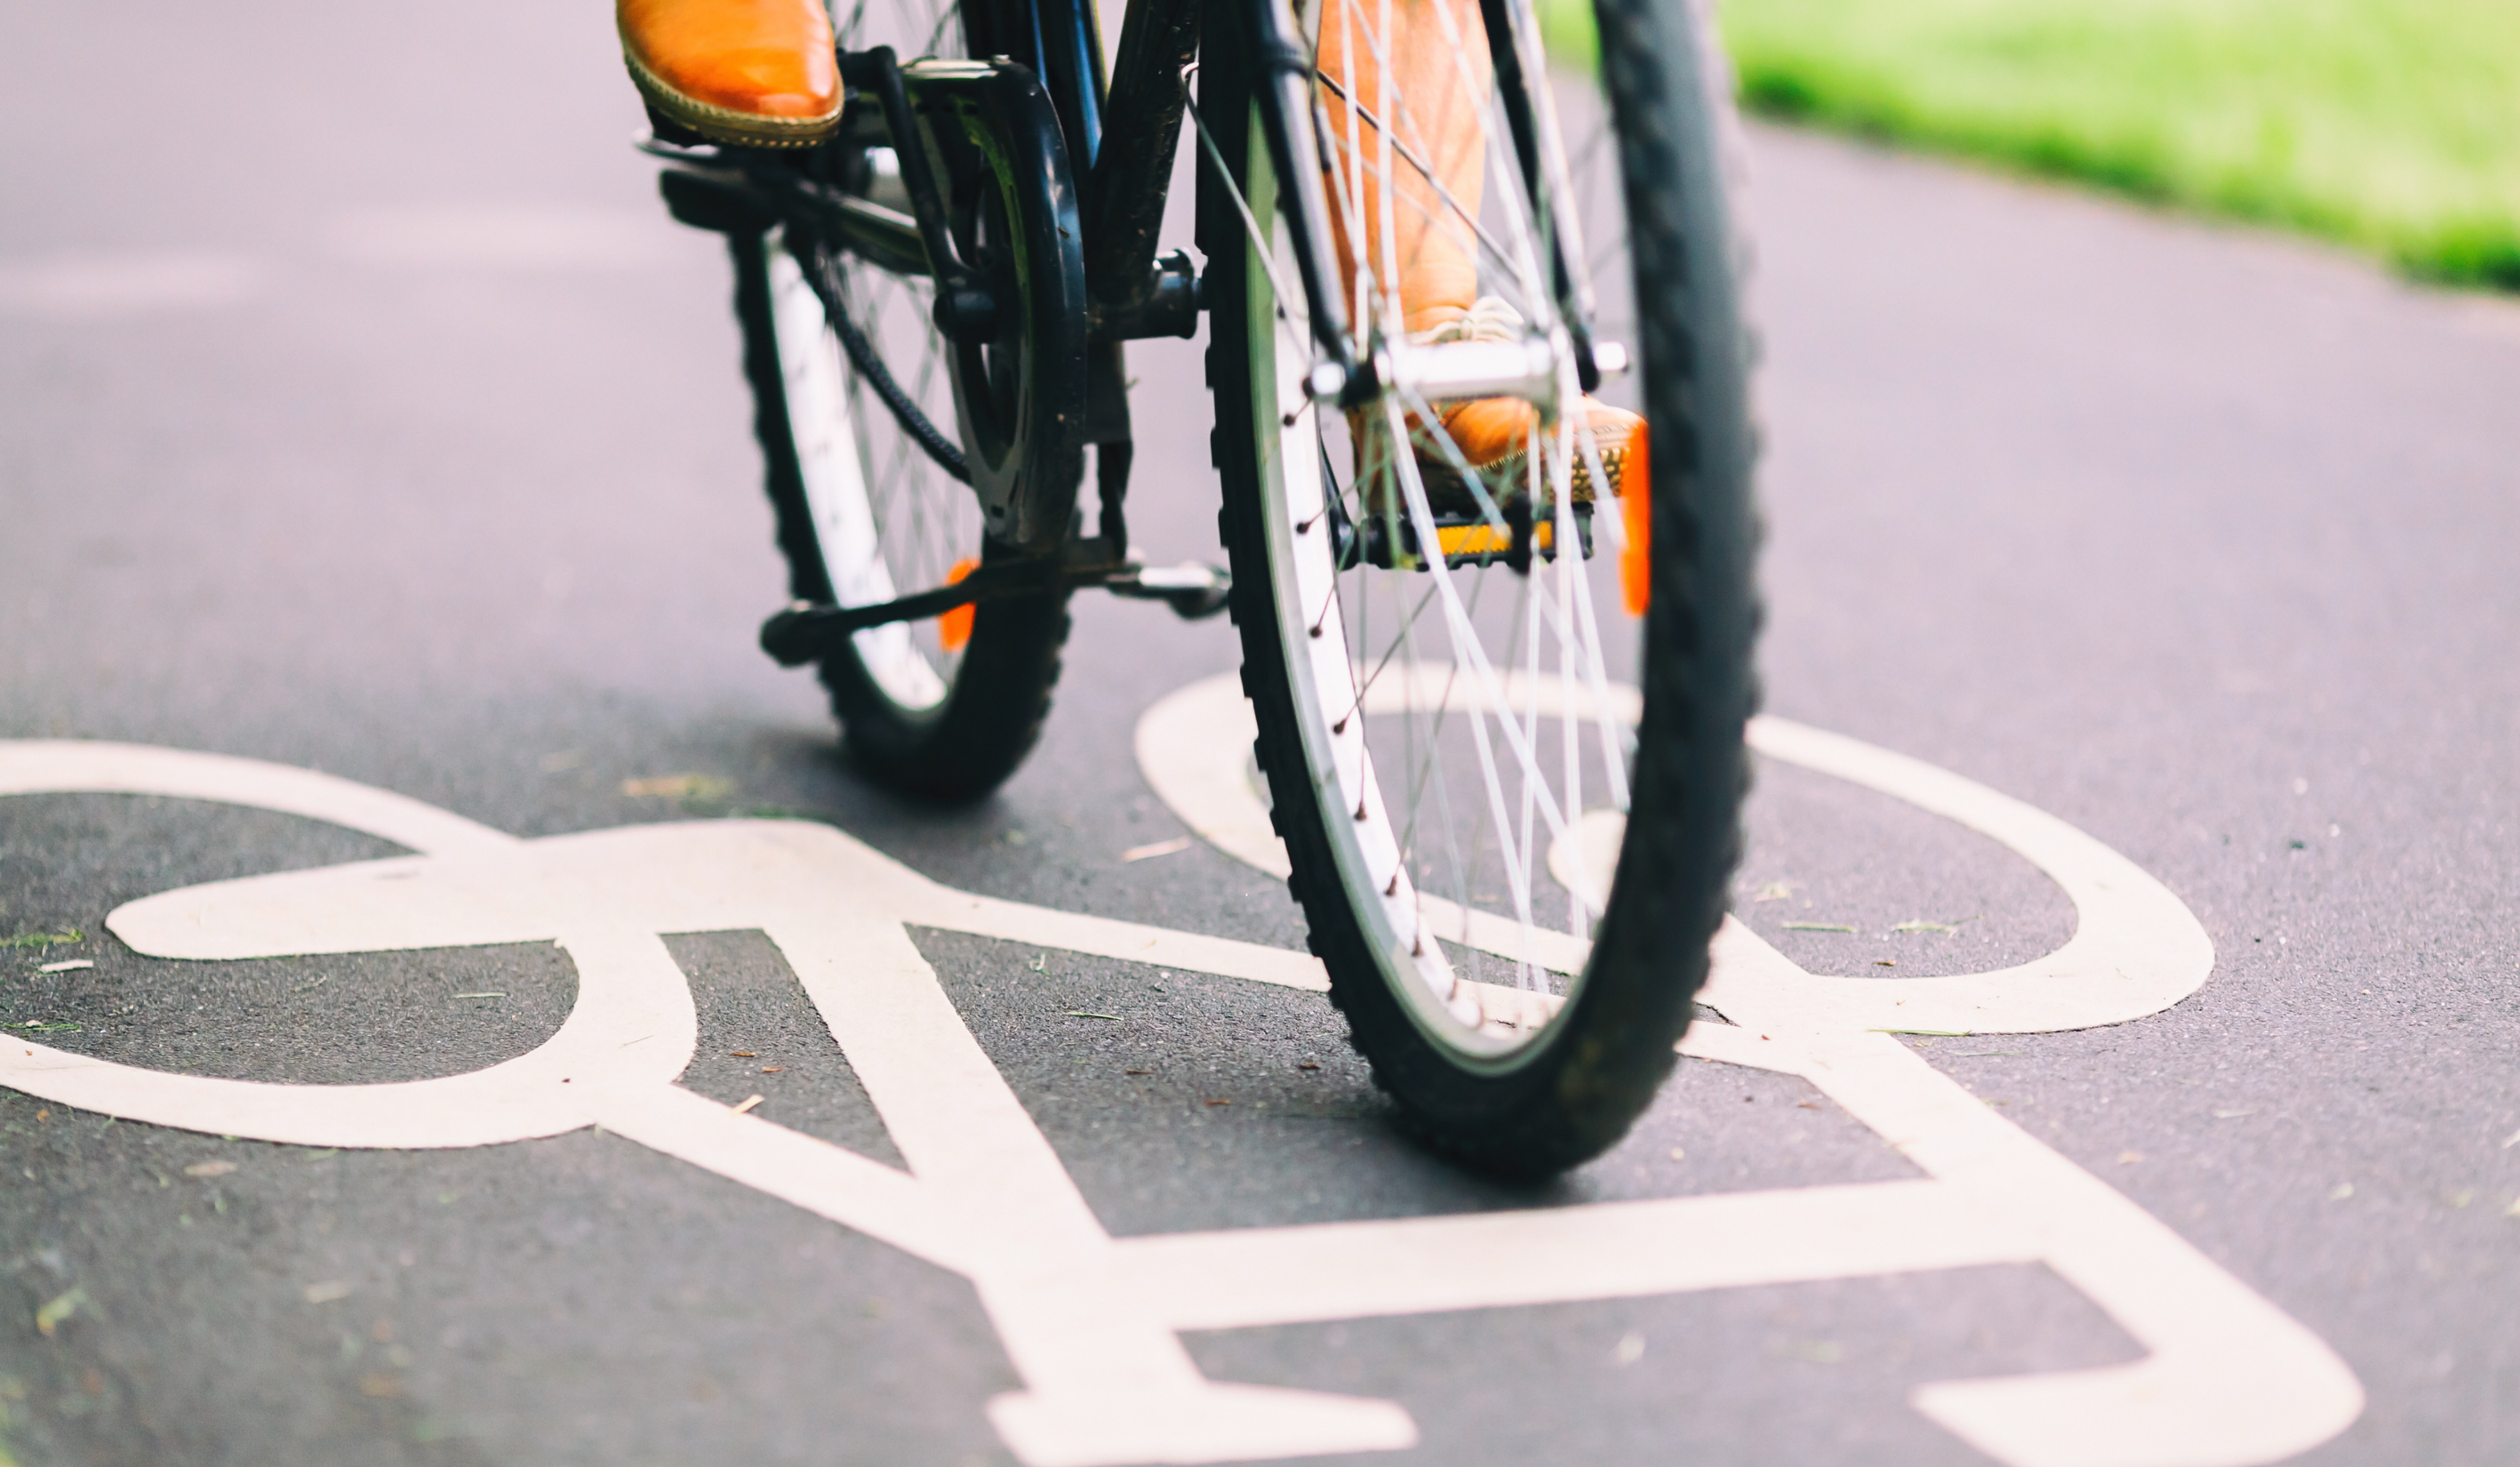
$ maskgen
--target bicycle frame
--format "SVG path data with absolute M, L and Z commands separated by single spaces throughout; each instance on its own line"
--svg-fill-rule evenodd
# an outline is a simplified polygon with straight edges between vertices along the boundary
M 1032 258 L 1064 258 L 1053 296 L 1077 302 L 1073 330 L 1054 331 L 1062 358 L 1079 361 L 1083 400 L 1074 414 L 1058 414 L 1065 462 L 1081 465 L 1081 447 L 1094 445 L 1101 513 L 1098 536 L 1076 540 L 1066 527 L 1077 485 L 1031 474 L 1001 503 L 975 480 L 1004 556 L 959 581 L 869 607 L 791 607 L 763 625 L 762 647 L 788 666 L 817 661 L 858 630 L 993 599 L 1090 585 L 1170 602 L 1185 615 L 1206 615 L 1224 604 L 1223 573 L 1169 581 L 1146 574 L 1129 556 L 1124 507 L 1134 450 L 1121 347 L 1129 339 L 1194 335 L 1201 299 L 1189 256 L 1156 254 L 1191 80 L 1203 40 L 1238 41 L 1257 62 L 1256 103 L 1282 192 L 1295 265 L 1321 363 L 1311 378 L 1315 394 L 1356 408 L 1397 383 L 1431 398 L 1509 393 L 1552 404 L 1557 395 L 1552 352 L 1535 344 L 1418 350 L 1394 343 L 1361 357 L 1338 285 L 1320 131 L 1327 124 L 1306 33 L 1286 0 L 1227 0 L 1240 24 L 1210 36 L 1201 0 L 1130 0 L 1113 74 L 1105 76 L 1101 29 L 1092 0 L 962 0 L 967 51 L 988 61 L 957 65 L 952 85 L 1019 70 L 1022 90 L 1037 82 L 1049 109 L 1002 110 L 1019 171 L 1043 184 L 1063 236 L 1071 209 L 1082 252 L 1044 236 Z M 940 105 L 923 95 L 947 73 L 897 63 L 887 47 L 839 57 L 860 116 L 843 135 L 862 146 L 872 140 L 870 103 L 900 160 L 916 217 L 905 217 L 832 187 L 810 166 L 730 151 L 649 145 L 721 189 L 736 174 L 744 206 L 769 219 L 799 219 L 887 268 L 935 280 L 937 327 L 967 344 L 991 329 L 997 305 L 955 255 L 941 191 L 925 155 Z M 1539 214 L 1563 186 L 1541 163 L 1554 152 L 1554 119 L 1546 97 L 1527 84 L 1538 69 L 1537 26 L 1526 0 L 1479 0 L 1512 142 Z M 1625 365 L 1621 352 L 1592 343 L 1589 291 L 1567 265 L 1566 242 L 1552 230 L 1547 243 L 1559 311 L 1583 390 Z M 669 175 L 667 201 L 691 223 L 708 208 L 680 199 Z M 907 132 L 922 132 L 922 147 L 901 146 Z

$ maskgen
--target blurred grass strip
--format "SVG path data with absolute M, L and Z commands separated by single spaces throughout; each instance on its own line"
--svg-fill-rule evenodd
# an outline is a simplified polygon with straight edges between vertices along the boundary
M 2089 183 L 2132 197 L 2320 235 L 2378 255 L 2417 278 L 2520 291 L 2520 0 L 1720 0 L 1720 19 L 1751 112 Z M 1591 52 L 1581 0 L 1543 0 L 1551 42 Z

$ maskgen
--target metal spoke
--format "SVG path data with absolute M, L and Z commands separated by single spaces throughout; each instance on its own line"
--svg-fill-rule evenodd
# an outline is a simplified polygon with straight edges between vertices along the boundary
M 1618 251 L 1621 231 L 1607 213 L 1579 229 L 1569 211 L 1581 202 L 1611 208 L 1620 195 L 1583 199 L 1613 138 L 1588 129 L 1571 168 L 1552 102 L 1540 100 L 1532 180 L 1510 141 L 1504 88 L 1479 78 L 1475 13 L 1434 0 L 1434 21 L 1416 20 L 1429 0 L 1340 0 L 1299 7 L 1315 66 L 1314 109 L 1330 234 L 1348 257 L 1331 285 L 1345 300 L 1356 359 L 1373 361 L 1462 288 L 1520 309 L 1534 340 L 1552 343 L 1558 379 L 1500 457 L 1473 464 L 1486 426 L 1446 413 L 1463 404 L 1392 385 L 1353 411 L 1298 395 L 1317 358 L 1292 284 L 1294 264 L 1238 188 L 1229 192 L 1252 239 L 1251 289 L 1275 289 L 1279 449 L 1263 456 L 1320 480 L 1288 503 L 1290 537 L 1271 541 L 1299 558 L 1305 573 L 1280 589 L 1290 675 L 1311 680 L 1304 715 L 1320 719 L 1314 777 L 1325 813 L 1344 796 L 1362 863 L 1343 867 L 1360 914 L 1380 906 L 1403 977 L 1411 966 L 1462 1024 L 1508 1043 L 1539 1026 L 1538 1010 L 1457 986 L 1466 976 L 1534 996 L 1558 993 L 1583 965 L 1566 944 L 1594 931 L 1609 871 L 1587 806 L 1627 807 L 1633 693 L 1609 682 L 1598 593 L 1615 594 L 1614 557 L 1593 552 L 1625 547 L 1625 525 L 1575 377 L 1566 318 L 1589 313 L 1595 261 L 1584 257 L 1587 234 Z M 1527 9 L 1514 0 L 1521 75 L 1546 84 Z M 1442 294 L 1418 297 L 1426 263 L 1458 264 Z M 1205 160 L 1232 182 L 1217 137 L 1200 127 Z M 1576 474 L 1596 487 L 1594 504 L 1574 503 Z M 1554 280 L 1560 240 L 1573 280 Z M 1344 557 L 1331 524 L 1354 528 Z M 1465 527 L 1484 538 L 1462 549 Z

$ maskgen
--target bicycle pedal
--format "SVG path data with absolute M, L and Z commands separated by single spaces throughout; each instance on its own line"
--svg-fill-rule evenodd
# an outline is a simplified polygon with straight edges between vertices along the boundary
M 686 226 L 709 232 L 733 235 L 756 235 L 780 221 L 776 206 L 738 173 L 707 174 L 671 166 L 658 174 L 658 190 L 670 216 Z
M 1222 568 L 1188 562 L 1172 567 L 1138 567 L 1103 583 L 1113 594 L 1130 599 L 1165 601 L 1183 619 L 1202 619 L 1224 610 L 1230 598 L 1233 577 Z
M 1500 561 L 1511 565 L 1521 556 L 1534 556 L 1545 563 L 1555 560 L 1555 523 L 1547 520 L 1529 527 L 1528 548 L 1518 550 L 1513 527 L 1501 529 L 1480 516 L 1437 516 L 1436 532 L 1448 566 L 1456 569 L 1483 567 Z M 1371 514 L 1358 526 L 1336 525 L 1340 565 L 1366 564 L 1381 570 L 1425 569 L 1415 527 L 1405 517 L 1392 524 Z M 1588 560 L 1595 554 L 1591 505 L 1577 505 L 1574 512 L 1581 556 Z

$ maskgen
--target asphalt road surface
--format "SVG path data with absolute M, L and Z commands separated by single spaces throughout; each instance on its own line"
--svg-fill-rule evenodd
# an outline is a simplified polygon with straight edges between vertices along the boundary
M 2284 1422 L 2351 1421 L 2301 1462 L 2487 1464 L 2520 1459 L 2520 308 L 2419 292 L 2306 248 L 1764 129 L 1752 137 L 1768 428 L 1768 707 L 1957 773 L 2076 826 L 2164 883 L 2212 940 L 2211 978 L 2166 1013 L 2107 1028 L 1897 1041 L 2012 1123 L 2046 1171 L 2109 1206 L 2092 1259 L 2139 1243 L 2215 1286 L 2132 1307 L 2153 1270 L 2065 1267 L 2037 1249 L 1965 1266 L 1824 1269 L 1470 1308 L 1404 1309 L 1181 1334 L 1204 1378 L 1398 1403 L 1419 1444 L 1317 1461 L 1903 1463 L 2259 1461 Z M 1142 775 L 1131 741 L 1150 705 L 1236 663 L 1230 627 L 1085 598 L 1049 732 L 1000 799 L 956 812 L 901 804 L 852 776 L 810 680 L 770 666 L 750 639 L 780 594 L 716 244 L 669 224 L 627 142 L 637 115 L 599 12 L 564 7 L 17 7 L 0 69 L 0 740 L 113 740 L 321 769 L 522 838 L 764 812 L 808 816 L 962 892 L 1290 949 L 1302 932 L 1279 884 L 1206 844 L 1124 863 L 1185 828 Z M 1005 1328 L 964 1273 L 608 1128 L 461 1149 L 338 1149 L 222 1138 L 0 1090 L 0 1435 L 22 1464 L 1011 1462 L 988 1402 L 1024 1385 Z M 913 936 L 960 1019 L 1112 1237 L 1542 1211 L 1516 1248 L 1460 1256 L 1462 1274 L 1550 1277 L 1595 1205 L 1892 1183 L 1924 1175 L 1892 1136 L 1799 1077 L 1691 1058 L 1627 1144 L 1554 1185 L 1520 1193 L 1460 1173 L 1400 1140 L 1328 1004 L 1312 992 L 920 926 Z M 185 1075 L 336 1084 L 457 1076 L 533 1050 L 571 1010 L 579 975 L 549 940 L 205 963 L 142 956 L 102 930 L 121 903 L 199 883 L 395 854 L 395 843 L 268 808 L 129 794 L 0 799 L 0 938 L 81 931 L 83 941 L 0 948 L 0 1022 L 57 1048 Z M 2028 963 L 2076 931 L 2067 895 L 1995 842 L 1879 793 L 1768 760 L 1735 910 L 1795 965 L 1890 981 Z M 687 1090 L 898 1167 L 904 1156 L 779 949 L 756 929 L 673 936 L 698 1013 Z M 2156 1358 L 2164 1389 L 2219 1381 L 2150 1454 L 2092 1455 L 2074 1435 L 1971 1440 L 1929 1409 L 1935 1382 L 2049 1378 Z M 1135 524 L 1157 558 L 1215 554 L 1195 343 L 1133 346 L 1143 407 Z M 1081 1268 L 1052 1334 L 1127 1312 Z M 955 1225 L 1022 1232 L 1021 1209 Z

